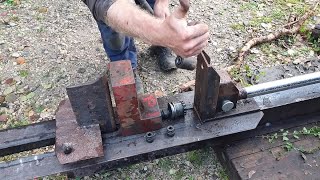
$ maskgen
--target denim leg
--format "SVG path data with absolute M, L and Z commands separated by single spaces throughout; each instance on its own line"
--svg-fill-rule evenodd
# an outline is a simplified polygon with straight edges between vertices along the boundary
M 100 31 L 103 43 L 103 46 L 108 56 L 111 61 L 124 60 L 130 60 L 133 68 L 135 69 L 137 66 L 137 51 L 135 46 L 134 39 L 131 37 L 125 36 L 115 31 L 110 27 L 103 22 L 101 21 L 97 21 L 98 27 Z M 154 8 L 155 0 L 147 0 L 147 1 L 152 8 Z
M 98 21 L 97 23 L 100 31 L 103 43 L 103 48 L 104 46 L 105 51 L 112 62 L 114 61 L 123 60 L 130 60 L 133 68 L 137 68 L 137 54 L 136 49 L 133 38 L 124 35 L 116 32 L 111 27 L 107 26 L 104 22 Z
M 150 5 L 153 10 L 154 8 L 155 0 L 147 0 L 148 4 Z

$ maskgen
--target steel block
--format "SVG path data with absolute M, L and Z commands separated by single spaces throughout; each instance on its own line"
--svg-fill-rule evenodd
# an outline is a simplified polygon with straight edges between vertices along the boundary
M 145 132 L 157 130 L 161 128 L 162 126 L 161 112 L 160 110 L 156 96 L 153 94 L 147 94 L 139 96 L 139 104 L 140 118 L 140 122 L 143 128 L 143 132 Z
M 120 133 L 124 136 L 129 136 L 127 135 L 137 134 L 141 132 L 142 126 L 138 121 L 140 120 L 140 116 L 138 108 L 138 99 L 136 90 L 136 86 L 134 76 L 131 65 L 131 62 L 128 60 L 123 60 L 121 61 L 117 61 L 109 63 L 109 69 L 111 85 L 113 92 L 114 97 L 116 104 L 116 108 L 119 120 L 121 127 Z

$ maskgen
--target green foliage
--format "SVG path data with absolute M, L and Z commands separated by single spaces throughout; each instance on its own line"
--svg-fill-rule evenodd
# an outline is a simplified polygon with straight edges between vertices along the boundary
M 276 139 L 280 139 L 280 137 L 283 143 L 284 141 L 283 148 L 287 151 L 296 150 L 304 153 L 307 152 L 303 150 L 303 149 L 295 147 L 290 141 L 290 139 L 294 138 L 295 139 L 300 139 L 301 134 L 302 135 L 307 136 L 314 136 L 319 138 L 320 140 L 320 127 L 316 126 L 310 128 L 309 129 L 305 127 L 302 130 L 298 131 L 296 130 L 292 132 L 288 131 L 284 131 L 282 128 L 279 132 L 269 135 L 265 136 L 261 136 L 264 138 L 267 138 L 270 143 L 274 143 Z
M 175 174 L 174 180 L 175 179 L 176 180 L 180 180 L 184 177 L 185 173 L 182 169 L 179 169 Z
M 5 0 L 5 4 L 8 5 L 14 5 L 15 4 L 14 0 Z
M 173 163 L 170 159 L 164 158 L 162 159 L 160 159 L 158 163 L 158 164 L 160 167 L 161 168 L 165 170 L 168 170 L 172 167 Z
M 272 12 L 271 17 L 274 19 L 284 19 L 286 15 L 285 13 L 286 12 L 282 10 L 284 9 L 278 8 L 277 8 Z
M 19 72 L 19 76 L 23 77 L 27 77 L 29 73 L 27 70 L 20 70 Z
M 24 119 L 20 120 L 16 120 L 8 121 L 10 123 L 6 124 L 8 125 L 8 128 L 13 128 L 23 126 L 25 126 L 29 124 L 29 121 Z
M 188 152 L 187 157 L 188 161 L 189 161 L 193 164 L 197 166 L 201 166 L 203 163 L 203 161 L 205 157 L 204 154 L 199 150 L 194 151 Z
M 240 82 L 241 85 L 246 87 L 249 86 L 251 85 L 249 84 L 248 84 L 244 78 L 243 79 L 241 72 L 240 74 L 240 69 L 236 68 L 238 67 L 233 67 L 230 71 L 230 76 L 233 77 L 234 80 L 238 82 Z
M 256 27 L 260 26 L 262 23 L 271 23 L 273 19 L 271 18 L 273 17 L 264 16 L 262 17 L 256 17 L 252 19 L 251 20 L 249 23 L 251 26 Z
M 244 24 L 240 23 L 234 23 L 236 24 L 232 24 L 231 27 L 232 29 L 241 31 L 245 31 L 245 27 Z
M 218 168 L 218 175 L 221 180 L 229 180 L 229 178 L 225 170 L 226 169 L 220 168 Z
M 246 2 L 240 5 L 240 11 L 253 10 L 258 10 L 259 8 L 258 3 L 254 2 Z

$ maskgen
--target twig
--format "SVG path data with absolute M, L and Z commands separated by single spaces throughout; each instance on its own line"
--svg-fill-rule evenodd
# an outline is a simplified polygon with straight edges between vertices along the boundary
M 266 36 L 257 37 L 252 39 L 245 44 L 239 52 L 238 56 L 236 60 L 237 63 L 236 66 L 239 69 L 241 66 L 244 60 L 244 58 L 245 56 L 252 47 L 260 44 L 272 41 L 279 38 L 279 37 L 283 36 L 297 33 L 306 20 L 312 15 L 313 15 L 319 4 L 319 2 L 317 2 L 312 9 L 308 11 L 295 22 L 295 21 L 285 25 L 285 27 L 288 26 L 294 25 L 294 27 L 290 29 L 284 28 L 268 35 Z

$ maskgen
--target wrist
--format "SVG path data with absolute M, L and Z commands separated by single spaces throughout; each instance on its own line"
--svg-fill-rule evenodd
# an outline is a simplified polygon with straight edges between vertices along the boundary
M 166 34 L 166 29 L 165 29 L 163 20 L 156 18 L 155 18 L 153 23 L 150 25 L 153 27 L 149 28 L 151 33 L 146 33 L 152 36 L 150 38 L 151 41 L 150 41 L 152 45 L 161 46 L 166 46 L 167 36 L 166 38 L 165 32 Z

